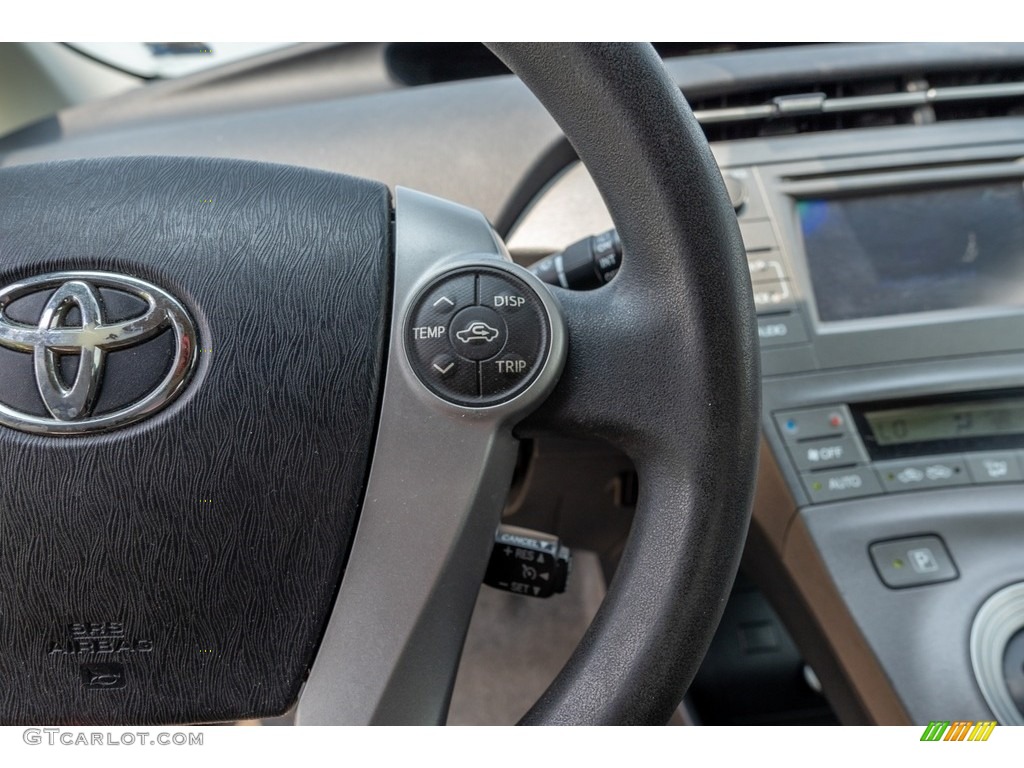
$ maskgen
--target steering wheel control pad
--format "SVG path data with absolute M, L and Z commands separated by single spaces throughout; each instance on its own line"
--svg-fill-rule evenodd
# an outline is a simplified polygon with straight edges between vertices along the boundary
M 433 280 L 415 300 L 406 325 L 406 348 L 412 368 L 422 383 L 433 393 L 453 404 L 470 407 L 486 407 L 506 402 L 526 389 L 543 368 L 551 342 L 551 325 L 542 301 L 533 288 L 507 270 L 484 266 L 469 266 L 456 269 Z

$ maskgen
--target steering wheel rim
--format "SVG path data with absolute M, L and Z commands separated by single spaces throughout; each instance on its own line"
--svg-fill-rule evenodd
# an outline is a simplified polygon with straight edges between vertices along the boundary
M 605 288 L 585 294 L 556 291 L 568 319 L 569 355 L 561 381 L 546 403 L 522 427 L 529 431 L 553 430 L 604 440 L 622 448 L 636 463 L 640 481 L 639 501 L 630 537 L 604 603 L 570 661 L 522 722 L 533 724 L 666 722 L 693 678 L 717 626 L 737 568 L 749 520 L 757 458 L 759 406 L 758 347 L 748 272 L 734 214 L 712 154 L 691 111 L 651 46 L 602 44 L 534 45 L 492 44 L 492 49 L 520 76 L 559 123 L 604 197 L 628 255 L 615 279 Z
M 666 722 L 705 654 L 731 586 L 748 524 L 758 444 L 758 357 L 750 284 L 735 219 L 709 148 L 685 102 L 650 46 L 627 44 L 491 44 L 558 121 L 604 195 L 628 255 L 612 283 L 588 294 L 551 290 L 509 260 L 502 244 L 480 213 L 398 189 L 392 244 L 390 195 L 382 184 L 297 168 L 201 158 L 115 158 L 0 169 L 0 270 L 14 283 L 0 290 L 0 402 L 14 390 L 33 408 L 30 380 L 9 378 L 11 354 L 50 360 L 75 349 L 95 367 L 81 406 L 69 417 L 39 413 L 62 434 L 31 434 L 0 426 L 0 463 L 10 481 L 0 488 L 0 527 L 6 532 L 0 577 L 17 588 L 0 593 L 0 642 L 10 649 L 0 722 L 197 722 L 276 714 L 298 701 L 298 722 L 443 722 L 461 647 L 512 471 L 517 437 L 554 432 L 604 440 L 624 450 L 638 466 L 640 497 L 630 538 L 603 605 L 575 654 L 523 723 L 653 723 Z M 412 371 L 403 341 L 415 295 L 440 274 L 475 266 L 517 278 L 539 297 L 552 331 L 542 371 L 521 394 L 492 407 L 448 403 L 425 388 Z M 145 294 L 130 295 L 138 281 L 180 303 L 195 332 L 176 336 L 177 361 L 189 369 L 160 405 L 111 430 L 94 418 L 91 433 L 73 422 L 109 394 L 111 380 L 123 407 L 145 390 L 129 361 L 99 372 L 118 353 Z M 391 330 L 387 326 L 389 265 L 393 267 Z M 241 312 L 239 289 L 262 311 Z M 138 359 L 159 371 L 160 349 Z M 336 332 L 338 295 L 348 332 Z M 50 389 L 63 387 L 51 369 Z M 84 320 L 71 328 L 75 306 Z

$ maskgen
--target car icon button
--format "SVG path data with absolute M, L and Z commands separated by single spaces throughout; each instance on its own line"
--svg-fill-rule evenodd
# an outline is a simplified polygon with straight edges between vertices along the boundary
M 506 323 L 498 313 L 486 307 L 475 306 L 464 309 L 455 316 L 450 324 L 449 335 L 451 344 L 456 353 L 465 358 L 476 361 L 489 359 L 500 353 L 505 344 L 508 333 Z

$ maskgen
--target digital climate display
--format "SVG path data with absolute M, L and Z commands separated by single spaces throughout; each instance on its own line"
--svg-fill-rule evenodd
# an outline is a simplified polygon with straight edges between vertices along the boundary
M 1005 398 L 992 400 L 974 401 L 871 411 L 865 411 L 863 415 L 878 446 L 887 446 L 948 440 L 1024 435 L 1024 398 Z
M 1024 307 L 1024 186 L 1020 180 L 948 188 L 857 196 L 799 200 L 796 205 L 820 320 L 829 322 L 971 307 Z

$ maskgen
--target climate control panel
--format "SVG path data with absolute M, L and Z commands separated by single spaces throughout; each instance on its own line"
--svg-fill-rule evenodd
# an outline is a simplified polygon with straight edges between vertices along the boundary
M 822 503 L 860 497 L 958 486 L 1024 482 L 1024 453 L 1016 437 L 1009 439 L 975 439 L 968 442 L 934 441 L 911 445 L 899 456 L 891 455 L 892 447 L 878 446 L 878 435 L 862 434 L 858 420 L 846 404 L 776 412 L 771 416 L 782 440 L 789 460 L 799 476 L 801 485 L 812 503 Z

